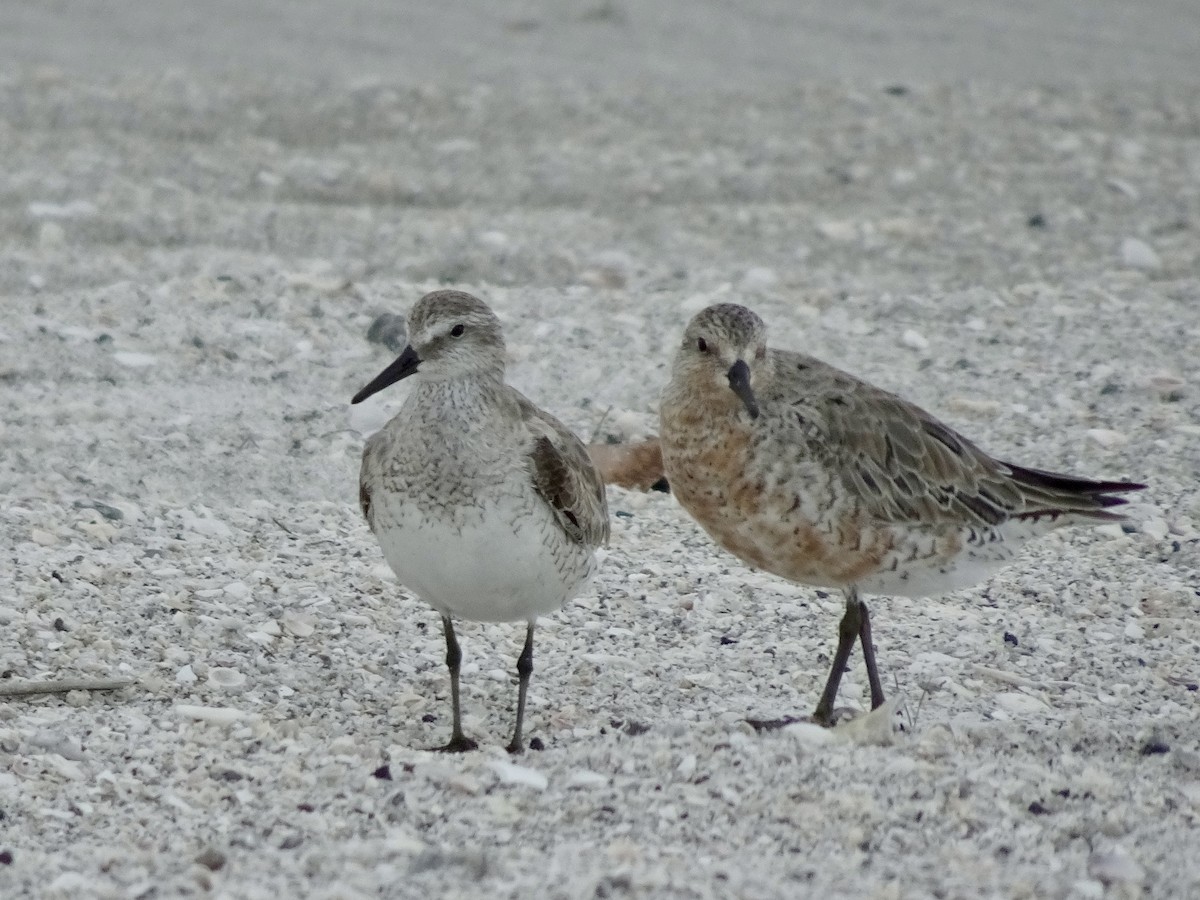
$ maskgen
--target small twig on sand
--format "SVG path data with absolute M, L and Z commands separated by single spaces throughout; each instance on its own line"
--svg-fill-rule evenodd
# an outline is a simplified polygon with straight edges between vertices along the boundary
M 55 693 L 64 693 L 77 690 L 88 691 L 106 691 L 117 690 L 135 684 L 135 679 L 67 679 L 58 681 L 16 682 L 0 682 L 0 697 L 11 697 Z
M 918 698 L 915 711 L 905 698 L 902 709 L 910 733 L 915 734 L 917 730 L 917 726 L 923 706 L 924 700 L 931 694 L 930 685 L 925 682 L 919 682 L 921 693 Z M 900 682 L 897 675 L 893 672 L 893 693 L 902 694 Z
M 972 674 L 989 678 L 998 682 L 1018 687 L 1040 690 L 1044 690 L 1050 687 L 1065 689 L 1074 688 L 1083 689 L 1087 686 L 1077 682 L 1067 681 L 1039 681 L 1020 675 L 972 663 L 969 667 Z
M 589 443 L 595 443 L 599 434 L 613 407 L 610 405 L 603 413 L 592 431 Z

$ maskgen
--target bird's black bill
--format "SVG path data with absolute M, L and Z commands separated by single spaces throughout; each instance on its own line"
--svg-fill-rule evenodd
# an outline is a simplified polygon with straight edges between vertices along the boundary
M 418 369 L 421 359 L 413 348 L 409 344 L 397 359 L 352 398 L 352 404 L 357 404 L 383 389 L 415 373 Z
M 736 395 L 740 398 L 751 418 L 757 418 L 759 414 L 759 406 L 750 384 L 750 371 L 748 366 L 744 361 L 739 359 L 734 364 L 727 373 L 730 387 Z

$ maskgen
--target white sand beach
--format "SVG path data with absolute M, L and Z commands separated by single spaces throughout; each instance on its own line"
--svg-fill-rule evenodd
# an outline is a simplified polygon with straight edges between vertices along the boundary
M 0 548 L 0 898 L 675 898 L 1180 898 L 1200 895 L 1200 352 L 1200 5 L 1182 0 L 1027 5 L 914 1 L 839 9 L 817 3 L 465 3 L 446 13 L 417 4 L 171 3 L 9 5 L 0 11 Z M 742 302 L 768 321 L 775 345 L 809 352 L 917 402 L 1004 460 L 1088 476 L 1146 481 L 1124 524 L 1058 532 L 1027 548 L 1005 572 L 975 588 L 928 600 L 869 597 L 889 708 L 839 730 L 800 725 L 759 733 L 746 721 L 810 713 L 825 680 L 843 600 L 751 570 L 713 545 L 669 495 L 609 489 L 613 537 L 593 587 L 540 624 L 526 729 L 545 749 L 508 757 L 521 624 L 462 624 L 464 725 L 481 749 L 457 757 L 428 752 L 449 734 L 449 688 L 438 616 L 396 583 L 356 505 L 361 443 L 403 400 L 402 384 L 353 409 L 348 401 L 394 354 L 366 337 L 372 321 L 443 285 L 477 293 L 504 321 L 511 382 L 587 439 L 631 441 L 656 431 L 659 388 L 687 318 L 712 301 Z M 15 682 L 128 679 L 120 691 L 4 696 Z M 868 688 L 857 653 L 843 683 L 842 702 L 866 709 Z

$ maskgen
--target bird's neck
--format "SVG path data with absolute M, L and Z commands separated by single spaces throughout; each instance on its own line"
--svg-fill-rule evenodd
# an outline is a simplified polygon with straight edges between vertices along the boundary
M 423 379 L 415 385 L 409 401 L 414 410 L 424 418 L 429 419 L 434 427 L 439 423 L 448 427 L 460 427 L 463 422 L 472 430 L 499 413 L 504 408 L 507 391 L 502 375 L 472 374 L 440 379 Z

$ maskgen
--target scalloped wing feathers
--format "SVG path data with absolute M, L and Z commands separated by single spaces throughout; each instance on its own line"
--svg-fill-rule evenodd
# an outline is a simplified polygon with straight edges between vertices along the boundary
M 522 415 L 532 438 L 532 444 L 529 454 L 533 487 L 551 509 L 564 533 L 575 542 L 589 547 L 608 543 L 610 527 L 604 483 L 581 441 L 561 423 L 538 408 L 524 396 L 518 394 Z
M 875 519 L 891 523 L 973 523 L 994 527 L 1012 518 L 1070 514 L 1097 520 L 1116 520 L 1122 516 L 1105 510 L 1126 501 L 1107 492 L 1137 489 L 1138 485 L 1073 478 L 1019 467 L 996 460 L 920 407 L 813 358 L 785 351 L 774 351 L 776 372 L 791 370 L 786 378 L 776 378 L 771 386 L 777 403 L 794 407 L 793 424 L 808 453 L 841 478 L 848 490 Z

